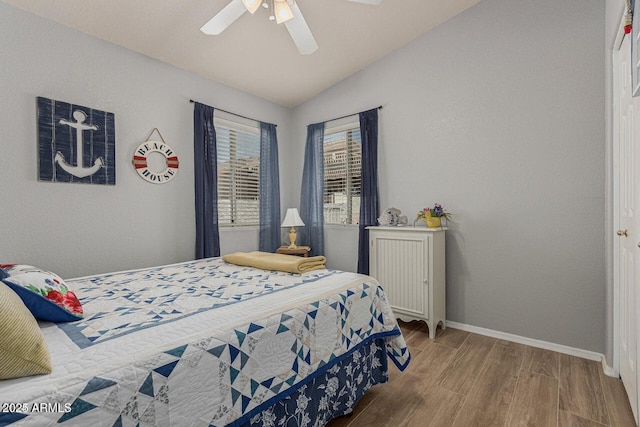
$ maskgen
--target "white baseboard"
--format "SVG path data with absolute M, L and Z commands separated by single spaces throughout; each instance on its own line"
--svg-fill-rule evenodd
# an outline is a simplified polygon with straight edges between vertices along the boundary
M 533 339 L 499 331 L 488 329 L 447 320 L 446 326 L 465 331 L 518 343 L 561 353 L 599 362 L 603 364 L 603 370 L 606 375 L 614 377 L 619 377 L 614 369 L 607 365 L 605 356 L 601 353 L 570 347 L 545 341 Z
M 620 378 L 620 376 L 619 371 L 608 365 L 605 354 L 602 358 L 603 371 L 607 376 L 616 378 Z

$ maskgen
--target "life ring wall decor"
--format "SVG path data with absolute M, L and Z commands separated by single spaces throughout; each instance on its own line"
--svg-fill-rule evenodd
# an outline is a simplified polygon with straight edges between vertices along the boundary
M 177 175 L 179 164 L 179 159 L 171 147 L 163 141 L 154 141 L 148 140 L 139 145 L 135 151 L 133 158 L 133 164 L 139 176 L 149 182 L 157 184 L 167 183 Z M 147 156 L 154 152 L 159 153 L 165 157 L 166 163 L 166 168 L 160 172 L 156 172 L 149 169 L 148 165 Z

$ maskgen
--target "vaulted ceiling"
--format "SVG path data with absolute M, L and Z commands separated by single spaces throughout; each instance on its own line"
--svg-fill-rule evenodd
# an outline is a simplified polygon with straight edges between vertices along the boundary
M 318 50 L 310 55 L 300 55 L 285 27 L 269 21 L 267 11 L 261 7 L 254 15 L 245 13 L 219 36 L 207 36 L 200 31 L 201 26 L 228 4 L 229 0 L 69 0 L 60 1 L 38 0 L 2 0 L 19 8 L 207 78 L 291 108 L 300 104 L 475 4 L 481 0 L 383 0 L 380 5 L 368 5 L 342 0 L 296 0 L 298 5 L 319 46 Z

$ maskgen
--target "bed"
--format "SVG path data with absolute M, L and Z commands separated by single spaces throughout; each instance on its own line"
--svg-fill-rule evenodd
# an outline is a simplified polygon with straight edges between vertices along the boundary
M 50 355 L 52 370 L 50 374 L 0 380 L 0 425 L 31 426 L 61 425 L 82 426 L 230 426 L 324 425 L 331 419 L 351 412 L 359 398 L 375 384 L 387 382 L 388 359 L 403 371 L 411 357 L 382 287 L 372 277 L 322 268 L 301 274 L 266 270 L 227 263 L 218 257 L 163 266 L 65 280 L 65 285 L 76 294 L 82 306 L 83 318 L 68 322 L 38 322 Z

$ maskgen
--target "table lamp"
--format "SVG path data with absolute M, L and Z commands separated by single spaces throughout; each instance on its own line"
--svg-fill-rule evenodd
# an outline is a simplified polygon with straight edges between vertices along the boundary
M 290 244 L 288 247 L 289 249 L 293 249 L 297 248 L 295 242 L 297 234 L 295 228 L 297 226 L 303 226 L 305 225 L 299 215 L 297 208 L 288 208 L 283 222 L 281 227 L 291 227 L 289 233 Z

